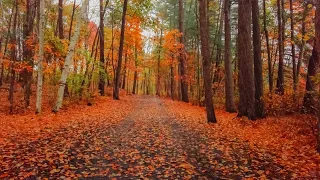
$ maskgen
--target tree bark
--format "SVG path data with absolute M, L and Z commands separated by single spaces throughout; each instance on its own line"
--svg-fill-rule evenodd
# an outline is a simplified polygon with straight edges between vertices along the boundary
M 78 20 L 75 28 L 75 32 L 71 39 L 68 49 L 67 57 L 66 57 L 60 80 L 59 79 L 60 84 L 58 92 L 57 99 L 55 106 L 53 110 L 55 112 L 60 111 L 58 110 L 62 107 L 63 97 L 65 87 L 67 78 L 69 73 L 70 67 L 72 65 L 72 61 L 75 49 L 75 46 L 78 41 L 80 34 L 80 33 L 82 22 L 84 22 L 86 18 L 87 8 L 88 4 L 88 0 L 84 0 L 84 1 L 81 8 L 80 13 L 79 13 L 77 18 Z
M 290 6 L 290 13 L 291 25 L 290 23 L 291 27 L 291 50 L 292 56 L 293 72 L 293 88 L 295 92 L 297 89 L 297 77 L 296 79 L 297 72 L 296 74 L 297 69 L 295 53 L 295 49 L 294 36 L 294 23 L 293 6 L 293 1 L 291 0 L 289 0 Z
M 267 19 L 266 8 L 266 0 L 263 0 L 264 22 L 264 31 L 266 40 L 266 44 L 268 60 L 268 69 L 269 85 L 269 92 L 271 93 L 273 90 L 273 80 L 272 65 L 272 61 L 270 49 L 269 40 L 269 33 L 267 27 L 267 21 L 266 17 Z
M 71 39 L 72 29 L 74 17 L 76 6 L 76 0 L 74 0 L 74 2 L 72 12 L 70 25 L 69 32 L 69 37 L 68 38 L 70 42 Z
M 43 80 L 43 68 L 42 64 L 44 57 L 44 37 L 45 19 L 45 10 L 44 12 L 45 6 L 45 0 L 40 0 L 40 12 L 39 31 L 39 54 L 37 68 L 38 66 L 38 72 L 37 89 L 36 108 L 36 113 L 41 113 L 42 109 L 41 104 L 42 106 L 42 98 Z
M 63 0 L 59 0 L 58 5 L 58 21 L 57 25 L 59 34 L 59 38 L 62 39 L 64 39 L 63 22 Z
M 15 76 L 15 68 L 14 70 L 16 59 L 16 44 L 17 46 L 16 37 L 16 28 L 17 24 L 18 8 L 18 0 L 15 0 L 14 4 L 13 9 L 15 9 L 14 13 L 13 30 L 10 39 L 11 49 L 10 47 L 11 55 L 11 62 L 10 67 L 12 69 L 8 71 L 11 72 L 10 83 L 9 95 L 10 109 L 10 114 L 13 114 L 14 102 L 14 94 Z
M 259 7 L 258 0 L 252 0 L 252 21 L 253 27 L 252 25 L 253 31 L 253 40 L 254 60 L 254 67 L 255 87 L 255 100 L 256 106 L 255 104 L 256 112 L 256 116 L 257 118 L 261 118 L 265 116 L 264 108 L 263 95 L 263 76 L 262 71 L 263 65 L 261 55 L 261 42 L 260 38 L 261 34 L 260 28 L 259 17 Z
M 252 120 L 256 119 L 255 98 L 255 91 L 254 74 L 253 67 L 254 65 L 252 56 L 251 35 L 251 2 L 244 0 L 239 0 L 238 17 L 238 55 L 239 63 L 238 61 L 239 71 L 239 92 L 240 96 L 238 110 L 238 116 L 246 116 Z
M 103 0 L 100 0 L 100 34 L 99 32 L 100 36 L 100 61 L 99 78 L 99 83 L 98 87 L 100 95 L 103 96 L 105 95 L 105 89 L 104 91 L 105 83 L 105 65 L 104 48 L 104 13 Z
M 203 62 L 203 75 L 204 79 L 205 95 L 205 101 L 207 116 L 207 121 L 210 123 L 215 123 L 217 122 L 214 110 L 212 95 L 211 78 L 211 66 L 210 57 L 209 36 L 209 29 L 207 19 L 207 11 L 206 7 L 207 1 L 205 0 L 199 0 L 199 4 L 200 22 L 200 26 L 201 46 Z
M 124 39 L 125 27 L 126 19 L 126 15 L 128 0 L 124 0 L 123 11 L 122 18 L 121 33 L 120 40 L 119 53 L 118 60 L 118 64 L 116 72 L 115 82 L 113 94 L 113 99 L 117 100 L 121 99 L 119 98 L 120 84 L 121 74 L 122 57 L 123 53 Z
M 179 0 L 179 30 L 182 34 L 180 38 L 180 42 L 183 46 L 181 49 L 180 54 L 179 61 L 180 59 L 180 64 L 181 82 L 181 93 L 182 101 L 185 102 L 189 102 L 188 91 L 188 86 L 187 73 L 186 54 L 185 47 L 185 43 L 184 18 L 184 9 L 183 0 Z
M 224 10 L 225 18 L 225 89 L 226 111 L 231 113 L 236 112 L 236 108 L 234 100 L 234 84 L 232 72 L 231 52 L 231 34 L 230 15 L 230 9 L 231 5 L 230 4 L 230 0 L 225 0 Z
M 283 15 L 281 14 L 283 14 L 281 2 L 283 0 L 277 0 L 277 4 L 278 8 L 277 7 L 278 25 L 278 42 L 279 60 L 278 74 L 277 85 L 277 93 L 280 93 L 278 94 L 283 95 L 284 93 L 284 69 L 283 54 L 284 56 L 283 47 L 284 47 L 283 42 L 284 37 L 283 36 L 283 22 L 282 24 L 283 18 L 282 20 Z
M 299 82 L 300 76 L 300 68 L 301 70 L 302 61 L 304 57 L 305 49 L 306 42 L 304 38 L 306 34 L 306 24 L 305 20 L 309 11 L 310 11 L 310 8 L 309 8 L 307 3 L 306 2 L 304 9 L 303 15 L 301 20 L 302 26 L 301 32 L 302 36 L 301 44 L 300 46 L 299 55 L 298 59 L 296 76 L 295 76 L 297 80 L 295 81 L 298 85 Z M 296 85 L 297 87 L 299 86 L 297 85 Z
M 220 83 L 222 78 L 220 74 L 221 70 L 221 65 L 222 59 L 221 61 L 222 47 L 222 33 L 224 21 L 223 15 L 224 9 L 224 1 L 222 0 L 220 0 L 219 4 L 221 4 L 219 10 L 218 21 L 216 21 L 220 23 L 217 23 L 218 28 L 216 37 L 215 38 L 215 43 L 217 47 L 216 50 L 216 54 L 215 69 L 213 79 L 213 83 Z M 217 90 L 218 86 L 214 86 L 213 90 L 213 94 L 215 94 L 216 90 Z M 211 56 L 213 56 L 214 52 L 215 51 L 212 51 Z
M 161 78 L 160 73 L 161 54 L 162 42 L 163 31 L 164 30 L 160 29 L 160 39 L 159 46 L 158 55 L 157 70 L 157 86 L 156 95 L 158 96 L 162 95 L 160 93 L 160 87 L 161 81 L 160 83 Z
M 304 110 L 309 113 L 315 113 L 318 109 L 317 107 L 319 103 L 317 101 L 319 86 L 316 81 L 315 76 L 319 75 L 320 69 L 320 2 L 317 2 L 316 5 L 315 26 L 315 34 L 313 52 L 312 50 L 312 55 L 310 58 L 308 66 L 307 80 L 306 85 L 306 92 L 304 98 Z
M 23 29 L 23 36 L 24 40 L 23 45 L 23 58 L 27 63 L 27 65 L 31 68 L 24 68 L 21 74 L 23 79 L 23 85 L 25 89 L 24 96 L 25 103 L 25 107 L 27 107 L 30 105 L 31 87 L 33 70 L 33 51 L 30 46 L 29 48 L 27 42 L 27 41 L 31 34 L 33 30 L 34 20 L 36 13 L 36 3 L 32 0 L 27 0 L 26 3 L 26 16 Z

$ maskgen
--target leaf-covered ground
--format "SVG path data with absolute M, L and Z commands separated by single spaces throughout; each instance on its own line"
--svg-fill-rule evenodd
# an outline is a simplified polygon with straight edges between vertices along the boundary
M 233 119 L 236 115 L 218 111 L 217 115 L 220 120 L 218 124 L 212 125 L 206 123 L 203 108 L 195 107 L 188 104 L 170 101 L 148 96 L 132 96 L 120 101 L 114 101 L 108 98 L 103 98 L 93 106 L 79 106 L 57 114 L 49 114 L 45 116 L 29 116 L 6 119 L 1 119 L 0 146 L 0 179 L 20 178 L 35 179 L 182 179 L 228 179 L 253 178 L 267 179 L 271 178 L 282 179 L 303 178 L 316 179 L 319 175 L 319 156 L 315 154 L 311 147 L 299 151 L 300 157 L 294 151 L 289 157 L 288 152 L 276 145 L 271 147 L 268 143 L 259 143 L 266 141 L 271 141 L 273 145 L 276 138 L 264 135 L 274 131 L 276 127 L 258 122 L 250 124 L 245 120 Z M 272 129 L 268 131 L 262 131 L 260 125 Z M 302 161 L 305 165 L 302 170 L 298 163 Z M 279 137 L 275 133 L 273 137 Z M 287 140 L 282 143 L 286 145 Z

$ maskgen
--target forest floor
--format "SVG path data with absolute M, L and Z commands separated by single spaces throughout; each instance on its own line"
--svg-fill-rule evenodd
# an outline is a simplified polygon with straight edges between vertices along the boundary
M 72 179 L 76 178 L 85 179 L 145 179 L 228 179 L 244 178 L 251 179 L 257 178 L 264 179 L 289 179 L 298 178 L 317 179 L 320 175 L 320 156 L 315 153 L 315 139 L 305 122 L 309 117 L 298 115 L 286 117 L 274 117 L 252 122 L 245 119 L 235 118 L 237 114 L 230 114 L 217 109 L 218 124 L 206 124 L 204 109 L 188 104 L 150 96 L 125 96 L 121 101 L 115 101 L 108 97 L 99 97 L 92 106 L 81 104 L 69 107 L 56 114 L 48 112 L 41 115 L 26 114 L 22 115 L 12 115 L 0 114 L 0 179 Z

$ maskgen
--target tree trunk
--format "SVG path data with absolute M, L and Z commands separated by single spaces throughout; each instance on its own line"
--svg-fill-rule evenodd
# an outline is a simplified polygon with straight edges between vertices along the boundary
M 283 49 L 284 51 L 283 46 L 284 48 L 283 41 L 284 37 L 283 36 L 283 26 L 282 28 L 283 22 L 282 24 L 283 18 L 282 20 L 283 15 L 281 3 L 282 0 L 277 0 L 277 4 L 278 8 L 277 10 L 278 22 L 278 42 L 279 60 L 278 74 L 277 85 L 277 92 L 281 95 L 285 94 L 284 93 L 284 69 L 283 53 L 284 55 Z
M 297 80 L 295 81 L 298 85 L 300 76 L 300 71 L 302 63 L 303 57 L 304 59 L 305 48 L 306 42 L 304 38 L 306 34 L 306 24 L 305 20 L 309 11 L 310 11 L 310 8 L 309 8 L 307 3 L 306 2 L 304 9 L 303 15 L 301 20 L 302 24 L 301 35 L 302 33 L 301 47 L 300 45 L 299 56 L 297 66 L 297 72 L 296 76 L 295 76 Z M 296 85 L 297 87 L 299 86 L 297 85 Z
M 74 2 L 72 12 L 70 25 L 69 32 L 69 38 L 68 36 L 70 42 L 71 39 L 72 29 L 74 17 L 76 6 L 76 0 L 74 0 Z
M 220 12 L 218 17 L 219 21 L 219 24 L 216 37 L 215 39 L 216 47 L 217 45 L 216 52 L 215 70 L 214 72 L 213 81 L 214 84 L 218 84 L 220 83 L 222 78 L 220 74 L 221 70 L 221 66 L 222 58 L 221 60 L 222 48 L 222 33 L 224 21 L 223 15 L 224 9 L 224 4 L 223 0 L 220 0 L 220 4 L 221 3 L 219 12 Z M 219 86 L 214 86 L 213 90 L 213 94 L 215 94 L 218 87 Z M 214 52 L 212 50 L 211 56 L 213 56 Z
M 267 22 L 266 15 L 267 17 L 266 10 L 266 0 L 263 0 L 263 5 L 264 13 L 263 18 L 264 16 L 264 31 L 266 40 L 266 44 L 268 60 L 268 69 L 269 85 L 269 92 L 271 93 L 273 90 L 273 80 L 272 65 L 272 61 L 270 49 L 269 40 L 269 33 L 267 27 Z
M 104 91 L 105 83 L 105 66 L 104 49 L 104 13 L 103 0 L 100 0 L 100 32 L 99 30 L 100 38 L 100 61 L 99 78 L 99 83 L 98 87 L 100 95 L 103 96 L 105 95 L 105 89 Z
M 317 102 L 318 98 L 317 98 L 319 87 L 318 89 L 319 86 L 316 81 L 315 76 L 318 76 L 320 71 L 320 2 L 317 2 L 316 5 L 315 26 L 315 34 L 313 51 L 309 61 L 307 77 L 306 88 L 306 93 L 304 97 L 304 110 L 309 113 L 314 113 L 319 109 L 317 109 L 319 102 Z
M 58 21 L 57 26 L 59 34 L 59 38 L 62 39 L 64 39 L 63 24 L 63 0 L 59 0 L 58 5 Z
M 296 71 L 297 69 L 296 62 L 295 51 L 294 34 L 294 23 L 293 8 L 293 4 L 292 0 L 289 0 L 290 4 L 290 11 L 291 27 L 291 51 L 292 55 L 293 71 L 293 88 L 295 92 L 297 89 L 297 82 L 296 82 L 297 80 L 296 75 L 297 75 Z
M 65 61 L 61 77 L 59 81 L 60 86 L 58 91 L 57 100 L 56 104 L 53 110 L 55 112 L 59 111 L 59 110 L 62 106 L 64 90 L 65 88 L 66 82 L 70 68 L 71 64 L 72 66 L 72 61 L 75 49 L 75 46 L 78 41 L 80 34 L 82 22 L 85 21 L 86 17 L 88 2 L 88 0 L 84 0 L 84 1 L 81 8 L 80 13 L 79 13 L 77 18 L 78 20 L 75 28 L 75 32 L 71 39 L 70 44 L 68 48 L 68 52 Z
M 230 15 L 230 9 L 231 5 L 230 4 L 230 0 L 225 0 L 224 10 L 225 16 L 225 87 L 226 111 L 231 113 L 236 112 L 236 109 L 234 99 L 234 85 L 232 72 L 231 53 L 231 34 Z
M 254 65 L 252 56 L 251 35 L 251 1 L 247 2 L 246 0 L 239 0 L 238 19 L 238 55 L 239 63 L 238 61 L 239 71 L 239 92 L 240 96 L 238 110 L 238 116 L 246 116 L 252 120 L 256 119 L 255 104 L 255 91 L 254 74 L 253 67 Z
M 160 29 L 160 40 L 158 54 L 157 70 L 157 88 L 156 95 L 158 96 L 162 95 L 160 93 L 160 87 L 161 81 L 160 83 L 161 78 L 160 73 L 161 54 L 162 42 L 163 31 L 164 30 Z
M 201 44 L 201 48 L 203 60 L 203 75 L 204 79 L 205 95 L 205 101 L 207 116 L 207 121 L 210 123 L 215 123 L 217 122 L 214 110 L 212 95 L 211 78 L 211 66 L 210 57 L 209 36 L 209 29 L 207 19 L 207 12 L 206 7 L 207 1 L 205 0 L 199 0 L 200 23 L 200 28 Z
M 33 30 L 34 19 L 36 14 L 36 3 L 32 0 L 27 0 L 26 3 L 26 16 L 24 24 L 23 33 L 24 42 L 23 43 L 24 48 L 23 55 L 23 59 L 27 61 L 26 62 L 29 67 L 30 68 L 24 68 L 21 74 L 23 79 L 23 85 L 25 89 L 24 96 L 25 103 L 25 107 L 28 107 L 30 104 L 31 88 L 33 69 L 33 51 L 29 46 L 27 43 L 28 37 L 29 39 Z
M 43 76 L 43 74 L 42 70 L 43 70 L 42 62 L 44 58 L 44 37 L 45 19 L 45 0 L 40 0 L 40 12 L 39 31 L 39 55 L 37 67 L 38 67 L 38 72 L 37 89 L 36 108 L 36 113 L 41 113 L 42 97 Z
M 180 87 L 181 85 L 181 93 L 182 101 L 185 102 L 189 102 L 188 91 L 188 86 L 187 73 L 186 54 L 185 47 L 185 43 L 184 18 L 184 7 L 183 0 L 179 0 L 179 30 L 182 34 L 180 38 L 180 43 L 184 45 L 183 46 L 181 49 L 179 58 L 180 64 L 181 82 Z
M 124 38 L 125 29 L 126 15 L 128 0 L 124 0 L 123 10 L 122 19 L 121 33 L 120 40 L 119 53 L 118 60 L 118 64 L 116 72 L 115 82 L 113 95 L 113 99 L 118 100 L 120 99 L 119 96 L 120 83 L 121 75 L 120 77 L 121 73 L 122 57 L 123 52 Z
M 59 37 L 61 40 L 64 39 L 64 35 L 63 20 L 63 0 L 59 0 L 58 5 L 58 12 L 57 29 Z M 71 31 L 72 27 L 73 19 L 75 8 L 75 3 L 74 1 L 73 11 L 71 19 L 70 29 L 69 40 L 70 42 Z M 66 84 L 65 87 L 64 91 L 64 95 L 65 97 L 69 96 L 69 91 L 68 84 Z M 56 37 L 57 36 L 57 32 L 55 32 Z M 63 67 L 61 65 L 61 72 Z
M 255 104 L 256 112 L 256 116 L 257 118 L 261 118 L 265 116 L 264 108 L 263 95 L 263 76 L 262 71 L 263 65 L 261 55 L 261 42 L 260 38 L 261 34 L 260 28 L 259 17 L 259 7 L 258 0 L 252 0 L 252 21 L 253 27 L 252 25 L 253 31 L 253 40 L 254 60 L 254 67 L 255 87 L 255 100 L 256 106 Z
M 9 70 L 8 75 L 10 71 L 11 73 L 10 85 L 9 94 L 9 99 L 8 97 L 10 104 L 10 114 L 13 114 L 14 98 L 14 93 L 15 75 L 15 70 L 14 68 L 16 60 L 16 44 L 17 46 L 16 39 L 16 28 L 17 24 L 18 8 L 18 2 L 19 1 L 15 0 L 14 4 L 13 9 L 15 9 L 14 14 L 13 30 L 12 34 L 10 38 L 11 48 L 10 47 L 11 55 L 11 65 L 10 63 L 11 72 L 9 68 Z

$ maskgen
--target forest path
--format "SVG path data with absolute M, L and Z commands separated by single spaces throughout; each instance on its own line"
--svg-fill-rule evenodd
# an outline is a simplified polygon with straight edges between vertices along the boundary
M 91 119 L 84 119 L 88 123 L 66 126 L 50 131 L 48 136 L 32 141 L 16 141 L 15 145 L 6 145 L 0 149 L 0 179 L 6 179 L 10 177 L 24 177 L 28 179 L 66 179 L 70 178 L 91 179 L 215 179 L 225 178 L 232 179 L 251 178 L 249 177 L 288 179 L 291 175 L 282 166 L 273 161 L 273 155 L 267 152 L 261 153 L 255 149 L 251 149 L 247 143 L 231 138 L 217 136 L 209 132 L 203 122 L 196 122 L 192 124 L 182 118 L 176 117 L 163 101 L 155 97 L 147 96 L 141 96 L 134 99 L 135 109 L 121 121 L 111 124 L 103 121 L 99 123 L 90 123 Z

